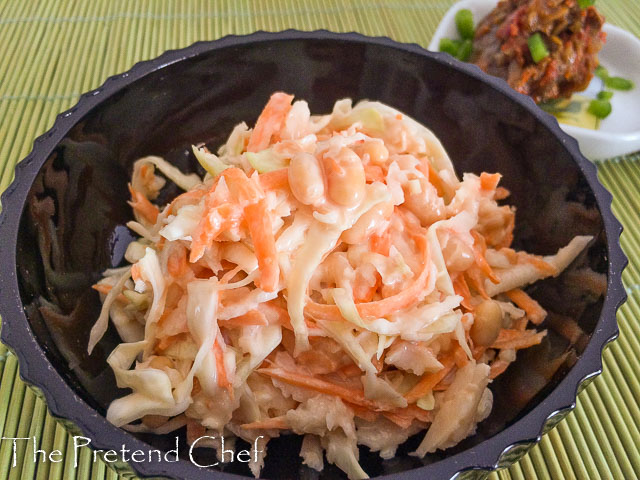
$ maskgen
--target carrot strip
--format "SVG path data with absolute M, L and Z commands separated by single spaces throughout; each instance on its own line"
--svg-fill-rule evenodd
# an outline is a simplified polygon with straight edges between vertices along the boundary
M 261 174 L 259 176 L 259 180 L 261 185 L 264 190 L 289 190 L 288 173 L 288 168 L 284 168 L 275 170 Z
M 278 417 L 274 417 L 241 425 L 242 428 L 247 429 L 288 429 L 289 427 L 284 416 L 280 416 Z
M 233 388 L 231 383 L 228 378 L 224 362 L 224 358 L 223 351 L 218 338 L 215 339 L 213 346 L 216 361 L 217 375 L 217 382 L 219 387 L 227 389 L 232 399 L 234 394 Z
M 386 418 L 402 428 L 409 428 L 415 419 L 427 423 L 431 423 L 433 419 L 433 414 L 429 411 L 424 410 L 414 405 L 408 405 L 407 407 L 401 408 L 397 408 L 391 411 L 387 411 L 381 412 Z
M 177 205 L 180 204 L 180 206 L 190 204 L 195 204 L 199 202 L 202 197 L 207 193 L 205 189 L 198 189 L 194 190 L 191 190 L 183 193 L 174 198 L 170 204 L 169 209 L 170 212 L 175 214 L 177 210 Z
M 501 174 L 497 173 L 491 174 L 484 172 L 482 172 L 480 176 L 480 181 L 481 189 L 486 191 L 490 191 L 495 190 L 501 178 Z
M 247 326 L 260 325 L 265 326 L 269 324 L 265 315 L 261 312 L 255 309 L 237 317 L 232 318 L 228 320 L 219 320 L 220 326 L 228 327 L 229 328 Z
M 479 294 L 485 299 L 489 299 L 490 298 L 486 292 L 484 285 L 484 278 L 481 272 L 477 266 L 472 265 L 471 268 L 467 269 L 464 273 L 468 284 Z
M 387 229 L 381 233 L 376 233 L 372 234 L 369 238 L 369 250 L 373 252 L 388 256 L 391 244 L 391 237 L 389 229 Z
M 469 287 L 462 273 L 460 273 L 455 276 L 453 283 L 454 291 L 457 295 L 463 296 L 463 300 L 461 301 L 461 305 L 465 308 L 470 311 L 475 310 L 471 303 L 471 295 Z
M 423 237 L 417 237 L 413 239 L 422 244 L 423 254 L 423 269 L 412 284 L 397 294 L 377 301 L 356 304 L 356 308 L 362 318 L 372 320 L 378 318 L 384 317 L 394 312 L 404 309 L 417 302 L 424 290 L 429 278 L 430 267 L 429 254 L 429 248 Z M 305 313 L 317 320 L 340 321 L 343 319 L 337 305 L 321 304 L 309 300 L 305 307 Z
M 257 283 L 258 287 L 267 292 L 275 291 L 278 287 L 280 271 L 274 237 L 266 201 L 267 200 L 263 199 L 257 203 L 249 205 L 245 208 L 245 217 L 250 234 L 252 239 L 260 273 L 260 278 Z
M 489 378 L 493 380 L 506 371 L 511 362 L 506 361 L 498 359 L 491 364 Z
M 257 201 L 264 196 L 259 185 L 249 177 L 247 175 L 244 171 L 237 167 L 227 168 L 219 176 L 224 178 L 231 193 L 236 200 L 242 204 L 258 202 Z
M 154 205 L 141 193 L 133 189 L 130 183 L 128 185 L 132 200 L 128 202 L 131 207 L 146 220 L 152 224 L 156 223 L 159 212 L 158 207 Z
M 181 277 L 187 273 L 188 267 L 187 259 L 186 254 L 186 248 L 178 243 L 177 247 L 172 250 L 167 260 L 167 269 L 169 274 L 175 278 Z
M 430 161 L 425 157 L 425 162 L 428 168 L 428 179 L 431 184 L 436 188 L 437 193 L 439 197 L 445 197 L 446 189 L 441 178 L 438 173 L 432 165 Z
M 378 405 L 374 402 L 365 398 L 363 391 L 349 388 L 339 385 L 314 377 L 294 372 L 287 371 L 278 367 L 269 367 L 257 370 L 258 372 L 271 377 L 277 378 L 287 383 L 305 388 L 329 395 L 332 395 L 354 404 L 371 409 L 378 410 Z
M 242 215 L 242 211 L 239 206 L 226 203 L 216 206 L 213 205 L 214 200 L 211 196 L 206 198 L 205 205 L 206 212 L 192 236 L 191 251 L 189 257 L 189 262 L 194 263 L 200 259 L 206 250 L 220 233 L 233 228 L 239 225 Z
M 101 293 L 106 295 L 111 291 L 113 287 L 111 285 L 101 284 L 95 284 L 90 287 Z M 129 299 L 121 293 L 116 296 L 116 299 L 120 301 L 125 303 L 129 303 Z
M 538 325 L 546 318 L 547 312 L 541 307 L 539 303 L 532 298 L 525 292 L 521 289 L 518 288 L 505 292 L 505 295 L 520 308 L 524 310 L 530 321 L 536 325 Z
M 447 376 L 455 364 L 454 355 L 451 354 L 439 360 L 443 364 L 443 369 L 434 373 L 424 375 L 418 383 L 408 392 L 404 396 L 408 403 L 414 403 L 419 399 L 428 393 L 443 379 Z
M 557 269 L 552 265 L 548 263 L 541 257 L 536 255 L 528 254 L 522 252 L 518 252 L 518 259 L 523 262 L 529 263 L 542 272 L 549 276 L 554 276 L 558 274 Z
M 488 263 L 485 257 L 486 247 L 486 242 L 483 236 L 475 230 L 471 230 L 470 232 L 474 239 L 473 250 L 476 263 L 482 272 L 495 284 L 499 283 L 500 279 L 494 274 L 492 268 Z
M 339 369 L 339 372 L 348 378 L 353 376 L 362 375 L 362 371 L 355 363 L 351 363 Z
M 371 422 L 375 421 L 379 414 L 379 413 L 357 405 L 350 403 L 346 404 L 354 411 L 354 415 L 367 421 Z
M 258 152 L 268 147 L 272 136 L 280 131 L 291 107 L 291 103 L 294 97 L 282 92 L 276 92 L 270 98 L 259 117 L 249 139 L 247 147 L 247 152 Z
M 510 195 L 510 191 L 507 189 L 503 187 L 497 187 L 495 191 L 494 198 L 496 200 L 502 200 L 508 198 Z
M 546 335 L 546 330 L 539 332 L 532 330 L 526 330 L 522 331 L 510 329 L 502 329 L 499 334 L 497 340 L 490 346 L 494 349 L 524 349 L 539 344 Z
M 364 167 L 366 182 L 370 183 L 375 181 L 384 182 L 385 178 L 384 170 L 380 166 L 376 165 L 365 165 Z

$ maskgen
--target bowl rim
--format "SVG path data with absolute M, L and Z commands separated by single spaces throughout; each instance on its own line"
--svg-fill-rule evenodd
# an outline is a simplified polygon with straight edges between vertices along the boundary
M 126 86 L 147 75 L 173 64 L 211 51 L 250 44 L 279 41 L 307 40 L 330 41 L 381 46 L 428 58 L 436 63 L 453 68 L 493 88 L 524 108 L 565 146 L 592 189 L 602 216 L 607 245 L 607 293 L 597 325 L 585 350 L 576 363 L 553 390 L 524 416 L 503 430 L 473 447 L 428 465 L 378 478 L 410 479 L 459 477 L 474 470 L 491 471 L 509 465 L 518 459 L 566 414 L 575 407 L 577 392 L 590 380 L 602 371 L 602 352 L 604 347 L 618 336 L 616 311 L 627 298 L 621 276 L 628 261 L 620 246 L 621 225 L 611 211 L 612 196 L 598 180 L 596 167 L 580 153 L 577 141 L 562 131 L 554 118 L 536 107 L 532 99 L 514 91 L 501 79 L 487 75 L 474 65 L 460 62 L 443 53 L 427 51 L 418 44 L 397 42 L 387 37 L 370 37 L 355 32 L 339 33 L 326 30 L 304 31 L 291 29 L 279 32 L 257 32 L 246 35 L 229 35 L 213 41 L 199 41 L 185 48 L 167 51 L 156 58 L 137 63 L 126 72 L 109 77 L 101 86 L 80 96 L 76 105 L 58 115 L 52 127 L 34 141 L 32 152 L 16 165 L 14 180 L 1 196 L 2 210 L 0 214 L 0 266 L 0 313 L 2 317 L 1 341 L 17 355 L 21 378 L 42 393 L 51 414 L 90 438 L 92 448 L 106 450 L 124 445 L 133 450 L 149 451 L 152 446 L 110 423 L 83 400 L 60 375 L 49 373 L 55 370 L 31 329 L 24 311 L 18 287 L 16 255 L 18 229 L 27 195 L 38 172 L 55 147 L 79 120 L 97 106 Z M 203 479 L 208 478 L 230 479 L 247 478 L 233 474 L 200 469 L 186 461 L 173 463 L 161 462 L 132 463 L 127 467 L 141 477 L 160 476 L 175 478 Z

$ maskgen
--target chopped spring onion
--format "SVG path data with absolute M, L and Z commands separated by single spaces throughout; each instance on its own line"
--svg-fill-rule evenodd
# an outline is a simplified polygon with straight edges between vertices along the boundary
M 607 69 L 600 65 L 595 69 L 595 75 L 604 80 L 609 77 L 609 73 Z
M 610 100 L 612 97 L 614 92 L 602 90 L 604 91 L 600 91 L 597 95 L 597 99 L 600 100 Z
M 606 100 L 600 100 L 596 99 L 591 101 L 588 108 L 588 112 L 601 119 L 605 118 L 611 113 L 612 109 L 610 102 Z
M 461 9 L 456 13 L 455 17 L 455 21 L 457 29 L 460 35 L 464 39 L 473 39 L 474 35 L 474 25 L 472 13 L 469 9 Z
M 586 8 L 595 4 L 595 0 L 578 0 L 578 4 L 580 8 Z
M 605 86 L 612 89 L 628 91 L 634 88 L 633 82 L 627 79 L 620 77 L 608 77 L 604 79 Z
M 473 46 L 471 40 L 467 39 L 463 41 L 458 50 L 456 57 L 457 58 L 462 61 L 468 61 L 471 55 Z
M 527 41 L 530 52 L 533 59 L 535 63 L 538 63 L 549 55 L 549 52 L 540 33 L 535 33 L 529 37 Z
M 447 38 L 441 38 L 439 45 L 439 50 L 442 52 L 448 53 L 453 56 L 457 56 L 457 53 L 462 43 L 462 42 L 458 40 L 454 40 Z

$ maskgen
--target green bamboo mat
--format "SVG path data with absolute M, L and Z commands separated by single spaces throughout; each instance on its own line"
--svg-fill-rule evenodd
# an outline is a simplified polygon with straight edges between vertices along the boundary
M 46 1 L 0 0 L 0 192 L 12 182 L 14 165 L 30 151 L 33 140 L 51 126 L 56 114 L 73 105 L 81 93 L 99 86 L 107 76 L 127 70 L 138 60 L 153 58 L 165 50 L 184 47 L 198 40 L 213 39 L 232 33 L 241 34 L 261 29 L 272 31 L 293 28 L 306 30 L 325 28 L 335 31 L 356 31 L 370 35 L 384 35 L 400 41 L 427 45 L 438 22 L 454 0 L 314 0 L 310 1 L 280 0 L 140 0 L 50 0 Z M 640 153 L 599 164 L 600 179 L 614 195 L 613 210 L 625 227 L 621 243 L 631 262 L 623 277 L 630 299 L 619 311 L 620 338 L 604 353 L 604 372 L 578 396 L 577 407 L 514 467 L 493 474 L 491 479 L 634 479 L 640 477 L 640 284 Z M 75 469 L 69 435 L 48 414 L 45 404 L 19 380 L 17 360 L 0 345 L 0 437 L 37 437 L 37 448 L 71 453 L 62 462 L 33 464 L 33 443 L 18 442 L 14 467 L 11 441 L 3 441 L 0 447 L 0 479 L 118 479 L 101 461 L 93 463 L 90 450 L 84 448 Z M 609 21 L 640 36 L 640 3 L 633 0 L 601 0 L 598 5 Z

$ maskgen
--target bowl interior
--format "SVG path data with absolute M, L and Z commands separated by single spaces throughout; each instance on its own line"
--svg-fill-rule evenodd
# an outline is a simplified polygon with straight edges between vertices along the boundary
M 200 54 L 159 69 L 110 96 L 80 120 L 48 157 L 32 186 L 21 219 L 16 259 L 22 300 L 31 327 L 55 369 L 85 401 L 103 415 L 111 399 L 126 392 L 118 390 L 104 359 L 119 340 L 112 326 L 91 357 L 86 355 L 87 335 L 100 310 L 99 295 L 90 288 L 105 268 L 119 266 L 132 235 L 124 225 L 131 217 L 126 186 L 134 159 L 150 154 L 163 156 L 185 171 L 199 171 L 188 146 L 203 141 L 215 150 L 238 122 L 253 123 L 271 93 L 282 89 L 308 101 L 313 114 L 328 112 L 336 100 L 343 98 L 379 100 L 401 110 L 431 128 L 446 148 L 459 172 L 500 172 L 511 195 L 507 202 L 517 207 L 515 246 L 539 254 L 553 253 L 577 234 L 595 235 L 595 244 L 561 277 L 542 282 L 528 290 L 549 312 L 547 338 L 541 346 L 519 353 L 517 362 L 492 385 L 495 401 L 492 415 L 480 425 L 477 433 L 454 448 L 422 460 L 406 455 L 420 438 L 410 439 L 394 459 L 383 461 L 363 447 L 360 462 L 371 476 L 413 469 L 470 448 L 520 419 L 559 383 L 583 351 L 599 317 L 602 304 L 602 275 L 587 283 L 575 272 L 586 265 L 599 274 L 606 275 L 605 240 L 601 215 L 584 175 L 561 141 L 529 111 L 490 84 L 479 81 L 440 57 L 366 42 L 308 39 L 274 40 L 215 49 L 203 45 Z M 330 466 L 317 476 L 301 465 L 298 456 L 300 441 L 293 436 L 273 440 L 264 473 L 267 478 L 334 478 L 338 471 Z M 173 449 L 173 437 L 139 436 L 155 448 Z M 235 462 L 225 470 L 250 476 L 247 466 Z M 162 192 L 161 203 L 179 193 L 171 185 Z

